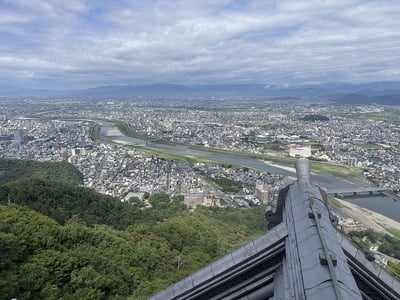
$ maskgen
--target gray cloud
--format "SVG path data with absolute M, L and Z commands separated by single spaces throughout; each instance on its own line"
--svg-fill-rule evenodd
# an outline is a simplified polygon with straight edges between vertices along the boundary
M 357 82 L 387 80 L 400 80 L 400 7 L 396 1 L 366 1 L 362 0 L 332 1 L 247 1 L 224 0 L 212 1 L 179 0 L 105 1 L 61 0 L 43 1 L 21 0 L 0 1 L 0 83 L 23 84 L 29 87 L 54 88 L 79 88 L 105 84 L 165 82 L 190 84 L 197 83 L 216 83 L 252 82 L 283 85 L 339 81 Z

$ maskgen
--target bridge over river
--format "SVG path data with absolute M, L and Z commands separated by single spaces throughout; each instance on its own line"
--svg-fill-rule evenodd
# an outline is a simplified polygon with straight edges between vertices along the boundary
M 327 194 L 330 195 L 337 197 L 351 196 L 370 195 L 383 194 L 386 190 L 382 188 L 376 187 L 349 187 L 351 188 L 347 188 L 331 189 L 327 190 Z
M 145 147 L 153 150 L 199 158 L 216 161 L 227 164 L 233 164 L 275 174 L 279 174 L 292 177 L 296 176 L 295 170 L 285 168 L 251 157 L 244 155 L 237 155 L 213 152 L 190 148 L 189 145 L 179 145 L 160 143 L 156 142 L 156 139 L 151 140 L 146 146 L 146 140 L 126 136 L 119 131 L 111 122 L 97 121 L 101 127 L 100 134 L 101 139 L 124 145 L 132 145 Z M 326 189 L 330 195 L 345 195 L 351 198 L 360 200 L 359 205 L 377 212 L 389 217 L 396 221 L 400 221 L 400 201 L 394 201 L 390 198 L 380 196 L 384 189 L 367 187 L 359 183 L 346 180 L 319 172 L 311 172 L 311 177 L 313 182 Z M 368 197 L 370 201 L 365 200 L 361 195 Z M 374 201 L 376 200 L 373 196 L 379 198 L 379 201 Z
M 400 283 L 373 261 L 374 257 L 358 248 L 340 232 L 335 229 L 331 213 L 319 188 L 311 182 L 310 163 L 307 159 L 299 159 L 296 164 L 297 180 L 286 184 L 279 190 L 276 208 L 267 207 L 266 214 L 269 229 L 264 235 L 216 261 L 152 296 L 149 300 L 187 300 L 217 299 L 278 300 L 318 300 L 322 299 L 353 300 L 400 300 Z

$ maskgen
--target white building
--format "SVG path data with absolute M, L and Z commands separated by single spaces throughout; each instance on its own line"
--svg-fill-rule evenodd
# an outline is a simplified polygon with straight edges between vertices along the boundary
M 290 147 L 289 150 L 289 156 L 294 157 L 304 157 L 306 158 L 311 157 L 311 146 L 299 146 L 297 147 Z

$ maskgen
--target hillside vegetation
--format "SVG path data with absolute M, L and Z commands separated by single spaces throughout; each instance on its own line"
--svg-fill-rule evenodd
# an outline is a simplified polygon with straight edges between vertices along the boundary
M 145 209 L 122 203 L 110 197 L 102 195 L 88 189 L 55 183 L 40 179 L 20 179 L 0 186 L 0 252 L 2 256 L 0 263 L 0 299 L 145 299 L 152 294 L 195 271 L 261 234 L 265 228 L 263 208 L 259 207 L 249 210 L 238 210 L 214 208 L 199 208 L 191 214 L 185 208 L 181 198 L 171 198 L 165 194 L 152 195 L 149 200 L 153 207 Z M 12 204 L 8 205 L 8 194 Z
M 149 196 L 150 208 L 143 208 L 139 199 L 132 201 L 133 205 L 121 202 L 111 197 L 77 185 L 77 181 L 51 181 L 44 179 L 43 174 L 53 174 L 53 179 L 67 177 L 66 173 L 76 174 L 68 163 L 55 164 L 18 162 L 16 169 L 22 178 L 11 180 L 10 165 L 2 165 L 1 172 L 10 174 L 0 187 L 0 300 L 21 299 L 146 299 L 153 294 L 203 267 L 260 235 L 265 231 L 264 207 L 259 206 L 246 210 L 198 207 L 193 213 L 187 210 L 182 197 L 171 197 L 164 193 Z M 398 265 L 392 264 L 389 271 L 398 274 Z M 28 172 L 24 173 L 22 167 L 26 165 Z M 69 172 L 60 172 L 64 168 Z M 232 182 L 222 182 L 228 185 Z
M 83 180 L 83 177 L 79 170 L 77 169 L 71 164 L 65 161 L 61 162 L 42 162 L 27 160 L 0 158 L 0 184 L 23 177 L 32 178 L 39 178 L 75 185 L 81 184 Z
M 124 229 L 133 222 L 136 212 L 132 206 L 120 202 L 109 196 L 98 193 L 90 189 L 81 187 L 62 184 L 55 182 L 35 178 L 31 179 L 25 178 L 21 178 L 14 181 L 3 184 L 0 188 L 0 203 L 6 204 L 10 201 L 12 204 L 25 205 L 57 221 L 59 224 L 64 225 L 73 217 L 78 218 L 88 225 L 99 224 L 105 224 L 113 227 L 117 229 Z

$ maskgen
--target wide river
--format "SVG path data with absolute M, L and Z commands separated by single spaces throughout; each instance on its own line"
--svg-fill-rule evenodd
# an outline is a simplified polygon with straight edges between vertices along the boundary
M 193 149 L 187 146 L 177 145 L 169 145 L 161 143 L 153 142 L 146 144 L 144 140 L 138 139 L 123 135 L 112 123 L 99 121 L 98 123 L 101 125 L 100 136 L 103 140 L 108 140 L 116 143 L 128 145 L 140 145 L 149 149 L 193 157 L 212 160 L 227 164 L 238 165 L 243 167 L 247 167 L 259 170 L 273 174 L 280 174 L 290 176 L 296 178 L 295 169 L 281 166 L 243 155 L 234 155 L 218 153 Z M 373 197 L 369 196 L 353 198 L 344 199 L 381 214 L 399 222 L 400 222 L 400 201 L 395 201 L 387 196 L 378 196 Z M 360 187 L 360 183 L 353 182 L 340 178 L 318 172 L 311 171 L 311 177 L 312 181 L 328 190 L 355 188 Z

